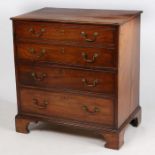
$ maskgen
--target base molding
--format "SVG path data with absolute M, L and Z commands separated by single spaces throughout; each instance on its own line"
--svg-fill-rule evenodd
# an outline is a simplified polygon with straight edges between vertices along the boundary
M 16 127 L 16 131 L 20 133 L 29 133 L 29 129 L 28 127 L 31 122 L 37 122 L 39 121 L 48 122 L 55 125 L 61 126 L 65 126 L 78 129 L 81 130 L 88 130 L 96 134 L 101 136 L 106 142 L 105 147 L 107 148 L 114 149 L 118 149 L 123 145 L 124 141 L 124 135 L 126 127 L 130 124 L 135 127 L 136 127 L 140 124 L 141 120 L 141 107 L 137 107 L 136 109 L 122 125 L 121 127 L 117 129 L 109 127 L 106 127 L 102 125 L 96 124 L 78 122 L 78 121 L 69 120 L 58 118 L 44 118 L 44 117 L 19 114 L 16 115 L 15 120 Z

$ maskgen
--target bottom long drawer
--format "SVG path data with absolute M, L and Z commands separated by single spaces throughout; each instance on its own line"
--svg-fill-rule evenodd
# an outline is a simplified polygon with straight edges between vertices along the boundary
M 38 90 L 25 88 L 21 88 L 20 91 L 20 104 L 21 112 L 24 113 L 41 115 L 49 117 L 55 116 L 58 117 L 70 119 L 86 122 L 97 123 L 105 125 L 112 126 L 113 125 L 114 113 L 113 100 L 111 99 L 107 99 L 99 98 L 88 96 L 82 96 L 74 94 L 64 93 L 58 92 L 60 93 L 54 92 L 49 92 Z

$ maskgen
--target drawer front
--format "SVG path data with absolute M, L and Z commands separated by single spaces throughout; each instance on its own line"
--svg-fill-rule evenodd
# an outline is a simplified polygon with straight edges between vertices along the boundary
M 66 41 L 76 42 L 89 43 L 91 44 L 96 43 L 102 44 L 107 43 L 114 43 L 115 41 L 115 33 L 116 31 L 114 26 L 96 26 L 92 25 L 72 24 L 53 23 L 33 22 L 16 22 L 15 25 L 15 29 L 16 37 L 18 38 L 37 39 L 51 40 Z
M 56 66 L 50 67 L 43 66 L 41 67 L 25 65 L 20 65 L 18 66 L 19 74 L 19 79 L 21 84 L 33 86 L 41 87 L 58 89 L 84 91 L 92 92 L 101 93 L 113 94 L 115 89 L 114 90 L 115 84 L 115 74 L 113 73 L 102 72 L 96 71 L 92 71 L 76 69 L 71 69 L 55 67 Z
M 83 48 L 71 46 L 51 45 L 51 46 L 43 44 L 36 44 L 24 43 L 21 43 L 17 44 L 17 55 L 18 59 L 20 59 L 33 62 L 44 62 L 55 63 L 71 65 L 77 66 L 88 67 L 94 67 L 98 68 L 109 67 L 115 67 L 115 54 L 114 50 L 107 49 L 101 48 Z
M 26 113 L 42 115 L 47 116 L 54 116 L 58 117 L 71 119 L 85 122 L 100 123 L 100 124 L 113 125 L 114 112 L 113 100 L 109 99 L 98 98 L 87 96 L 82 96 L 64 93 L 46 92 L 38 90 L 30 89 L 21 89 L 20 93 L 21 103 L 21 111 Z

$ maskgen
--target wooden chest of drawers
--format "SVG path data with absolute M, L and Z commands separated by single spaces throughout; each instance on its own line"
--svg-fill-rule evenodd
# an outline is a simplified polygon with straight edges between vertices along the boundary
M 16 132 L 28 133 L 28 126 L 30 122 L 43 121 L 47 121 L 55 125 L 64 126 L 88 131 L 102 136 L 106 142 L 106 147 L 114 149 L 119 149 L 123 142 L 125 128 L 130 122 L 134 127 L 139 125 L 141 117 L 141 109 L 139 105 L 139 59 L 140 43 L 139 39 L 140 35 L 140 15 L 141 11 L 121 11 L 70 9 L 44 8 L 39 10 L 26 14 L 12 18 L 13 22 L 14 48 L 16 76 L 18 107 L 18 113 L 16 117 Z

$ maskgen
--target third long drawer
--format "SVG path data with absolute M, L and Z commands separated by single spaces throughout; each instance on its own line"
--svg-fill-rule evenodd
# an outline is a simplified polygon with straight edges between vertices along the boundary
M 46 88 L 51 89 L 49 88 L 56 89 L 60 89 L 78 91 L 88 92 L 97 93 L 110 94 L 110 95 L 115 93 L 116 81 L 116 75 L 118 74 L 111 72 L 94 70 L 90 70 L 86 69 L 84 70 L 76 68 L 77 69 L 61 67 L 52 65 L 53 66 L 45 66 L 25 65 L 21 64 L 17 66 L 18 70 L 18 75 L 20 84 L 25 85 L 37 87 Z

